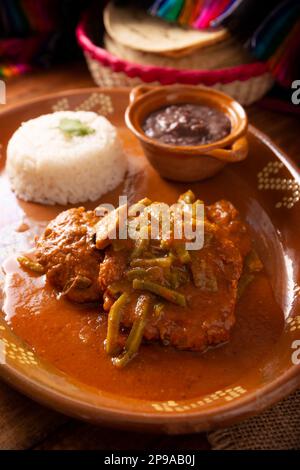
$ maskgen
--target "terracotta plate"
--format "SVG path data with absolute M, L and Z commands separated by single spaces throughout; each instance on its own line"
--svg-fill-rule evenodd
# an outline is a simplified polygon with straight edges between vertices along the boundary
M 250 154 L 247 160 L 224 169 L 220 174 L 210 180 L 189 185 L 200 197 L 209 203 L 222 198 L 228 199 L 234 203 L 249 226 L 271 283 L 277 308 L 281 310 L 283 320 L 276 338 L 262 356 L 236 374 L 224 374 L 222 388 L 216 388 L 215 381 L 207 381 L 200 395 L 186 399 L 179 399 L 170 397 L 165 401 L 138 398 L 108 392 L 84 383 L 74 376 L 58 370 L 27 344 L 5 323 L 4 319 L 0 320 L 0 350 L 1 374 L 5 380 L 29 396 L 60 411 L 92 422 L 173 433 L 199 431 L 227 425 L 237 420 L 256 413 L 279 400 L 300 385 L 300 317 L 299 294 L 300 202 L 299 173 L 291 161 L 264 135 L 250 126 L 249 134 Z M 48 96 L 9 108 L 0 114 L 1 142 L 2 156 L 0 170 L 0 230 L 1 260 L 15 252 L 24 249 L 45 223 L 60 211 L 63 207 L 45 207 L 17 200 L 11 191 L 5 172 L 5 151 L 7 142 L 14 130 L 25 120 L 54 110 L 75 109 L 93 110 L 105 115 L 118 127 L 129 161 L 129 171 L 124 183 L 106 198 L 107 202 L 116 202 L 119 194 L 126 193 L 132 201 L 145 196 L 172 203 L 179 193 L 189 188 L 184 184 L 178 184 L 161 179 L 148 164 L 135 137 L 125 128 L 124 114 L 128 101 L 128 91 L 124 89 L 113 90 L 87 89 Z M 264 292 L 261 292 L 261 301 L 257 305 L 257 311 L 264 319 Z M 249 319 L 249 334 L 255 340 L 256 333 Z M 259 334 L 264 334 L 269 326 L 262 323 Z M 209 356 L 205 366 L 209 367 Z

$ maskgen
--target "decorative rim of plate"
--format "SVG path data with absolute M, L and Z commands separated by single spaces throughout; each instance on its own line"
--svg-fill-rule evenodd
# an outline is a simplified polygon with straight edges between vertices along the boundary
M 157 402 L 151 411 L 133 411 L 132 406 L 126 410 L 93 403 L 76 398 L 69 397 L 48 384 L 26 375 L 16 368 L 3 363 L 0 367 L 1 376 L 12 385 L 27 395 L 41 402 L 68 414 L 84 419 L 107 422 L 124 425 L 129 424 L 142 424 L 152 426 L 163 426 L 168 432 L 185 432 L 182 428 L 189 430 L 193 425 L 198 431 L 210 429 L 215 426 L 229 424 L 237 420 L 257 413 L 270 406 L 290 393 L 300 386 L 300 365 L 292 365 L 273 381 L 245 394 L 239 392 L 237 400 L 231 400 L 212 409 L 191 407 L 187 410 L 178 411 L 172 408 L 176 407 L 176 402 Z M 90 93 L 107 94 L 129 93 L 129 88 L 102 88 L 93 87 L 65 91 L 45 95 L 9 106 L 0 112 L 1 119 L 6 114 L 23 107 L 27 107 L 35 103 L 51 101 L 56 99 Z M 249 126 L 249 131 L 269 148 L 295 178 L 299 180 L 299 171 L 296 164 L 268 137 L 253 126 Z M 142 403 L 149 403 L 149 400 L 139 400 L 125 397 L 121 399 L 125 404 Z M 102 394 L 103 398 L 110 398 L 110 394 Z M 81 384 L 87 389 L 98 390 Z M 176 424 L 183 426 L 176 431 Z M 118 402 L 118 397 L 114 395 L 114 401 Z M 0 333 L 6 329 L 2 326 Z M 54 370 L 50 363 L 48 368 Z M 255 404 L 250 409 L 249 404 Z M 12 334 L 10 329 L 7 325 L 8 331 Z M 187 404 L 193 400 L 186 400 Z

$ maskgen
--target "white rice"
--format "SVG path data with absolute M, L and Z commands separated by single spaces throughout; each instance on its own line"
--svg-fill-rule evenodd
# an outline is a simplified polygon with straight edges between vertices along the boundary
M 77 111 L 62 111 L 38 117 L 23 123 L 10 139 L 7 150 L 7 169 L 11 185 L 17 196 L 24 200 L 47 204 L 74 204 L 87 201 L 94 201 L 117 186 L 123 180 L 127 165 L 126 159 L 117 136 L 116 130 L 107 119 L 93 112 Z M 96 131 L 92 134 L 81 136 L 66 137 L 58 127 L 62 118 L 77 119 Z

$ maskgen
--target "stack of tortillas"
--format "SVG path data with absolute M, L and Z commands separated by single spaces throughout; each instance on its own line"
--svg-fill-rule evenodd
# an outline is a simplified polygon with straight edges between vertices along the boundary
M 202 30 L 188 29 L 176 24 L 166 22 L 158 18 L 150 16 L 144 10 L 126 7 L 116 7 L 111 1 L 104 10 L 104 23 L 106 31 L 104 38 L 105 48 L 112 54 L 127 61 L 147 65 L 152 65 L 182 69 L 213 69 L 233 66 L 250 62 L 251 58 L 241 45 L 231 37 L 227 30 L 223 28 Z

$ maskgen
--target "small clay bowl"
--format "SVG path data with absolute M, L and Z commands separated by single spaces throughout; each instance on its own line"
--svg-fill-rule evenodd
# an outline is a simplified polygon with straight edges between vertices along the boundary
M 186 182 L 198 181 L 213 176 L 227 164 L 243 161 L 248 155 L 248 142 L 246 137 L 248 122 L 244 108 L 230 96 L 211 88 L 188 85 L 173 85 L 160 87 L 141 85 L 131 90 L 130 97 L 130 102 L 125 114 L 126 124 L 139 140 L 146 156 L 153 167 L 164 177 L 171 180 Z M 213 107 L 226 114 L 231 122 L 231 132 L 224 138 L 209 144 L 193 146 L 178 146 L 164 143 L 148 137 L 143 130 L 142 126 L 145 120 L 152 112 L 169 105 L 187 103 L 199 104 Z

